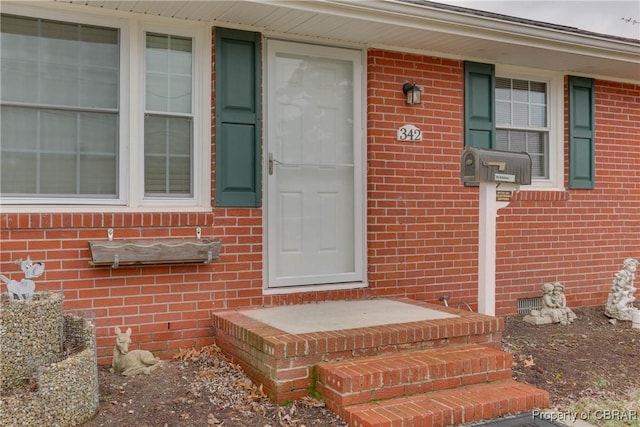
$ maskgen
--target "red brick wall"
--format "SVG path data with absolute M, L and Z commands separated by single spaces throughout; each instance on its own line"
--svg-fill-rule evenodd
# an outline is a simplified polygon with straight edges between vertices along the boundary
M 640 168 L 636 167 L 640 159 L 640 85 L 616 83 L 595 80 L 596 106 L 596 188 L 592 190 L 568 190 L 563 193 L 556 193 L 557 200 L 541 200 L 545 193 L 521 193 L 523 200 L 512 204 L 500 220 L 498 258 L 499 313 L 512 313 L 513 300 L 535 294 L 541 283 L 557 280 L 565 284 L 568 303 L 573 306 L 604 305 L 611 286 L 614 273 L 621 269 L 623 260 L 628 257 L 640 258 Z M 565 187 L 568 188 L 568 148 L 565 142 Z M 565 102 L 565 120 L 568 106 Z
M 450 295 L 452 304 L 464 301 L 475 303 L 477 292 L 477 196 L 460 185 L 459 160 L 463 145 L 463 74 L 461 61 L 374 50 L 368 56 L 368 210 L 369 280 L 376 295 L 401 295 L 426 300 L 436 300 L 444 294 Z M 396 140 L 397 128 L 411 123 L 423 130 L 423 142 L 401 142 Z M 422 88 L 422 103 L 414 106 L 407 105 L 401 89 L 404 82 L 414 82 Z
M 463 75 L 460 61 L 373 50 L 368 54 L 368 270 L 369 290 L 262 296 L 263 209 L 215 209 L 210 213 L 154 213 L 0 214 L 0 272 L 18 280 L 24 276 L 12 261 L 30 255 L 34 261 L 46 262 L 45 274 L 35 281 L 39 290 L 61 290 L 65 296 L 65 309 L 92 311 L 96 317 L 100 364 L 110 362 L 114 326 L 132 327 L 134 344 L 168 358 L 179 348 L 211 344 L 211 310 L 371 296 L 407 296 L 436 303 L 439 296 L 449 294 L 453 305 L 465 300 L 476 307 L 478 214 L 477 189 L 462 187 L 459 182 L 459 158 L 463 145 Z M 596 81 L 597 189 L 555 193 L 521 192 L 511 206 L 500 211 L 498 222 L 497 273 L 497 314 L 514 314 L 517 298 L 538 296 L 541 283 L 558 280 L 565 283 L 570 306 L 604 304 L 613 276 L 626 256 L 640 257 L 640 93 L 640 85 Z M 115 238 L 194 237 L 196 227 L 202 227 L 202 237 L 220 237 L 223 242 L 220 259 L 209 265 L 180 265 L 108 268 L 90 266 L 89 240 L 106 240 L 106 229 L 115 228 Z M 423 104 L 407 107 L 400 88 L 405 81 L 414 81 L 423 88 Z M 423 142 L 396 142 L 396 128 L 408 123 L 423 129 Z
M 459 159 L 463 144 L 463 69 L 460 61 L 375 50 L 369 53 L 368 163 L 369 247 L 369 278 L 374 294 L 405 295 L 427 300 L 435 300 L 445 293 L 451 296 L 450 302 L 469 301 L 475 309 L 477 295 L 478 189 L 462 187 L 459 182 Z M 497 225 L 496 298 L 498 315 L 515 314 L 517 299 L 539 296 L 541 283 L 556 281 L 564 282 L 568 303 L 574 307 L 604 304 L 615 272 L 620 269 L 626 257 L 640 257 L 640 126 L 640 85 L 614 83 L 597 80 L 596 85 L 596 190 L 568 190 L 568 133 L 565 137 L 565 192 L 521 191 L 510 206 L 500 211 Z M 406 106 L 400 89 L 405 81 L 414 81 L 423 88 L 423 104 L 416 106 Z M 409 143 L 396 141 L 396 129 L 407 123 L 416 125 L 424 131 L 423 142 Z

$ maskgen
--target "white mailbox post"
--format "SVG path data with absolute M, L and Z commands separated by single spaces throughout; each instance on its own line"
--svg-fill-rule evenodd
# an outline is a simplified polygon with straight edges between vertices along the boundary
M 479 231 L 478 254 L 478 313 L 495 316 L 496 294 L 496 223 L 498 210 L 509 205 L 513 193 L 518 191 L 520 185 L 529 185 L 531 181 L 531 159 L 527 153 L 517 153 L 468 147 L 463 152 L 461 158 L 461 182 L 466 183 L 477 183 L 479 187 Z

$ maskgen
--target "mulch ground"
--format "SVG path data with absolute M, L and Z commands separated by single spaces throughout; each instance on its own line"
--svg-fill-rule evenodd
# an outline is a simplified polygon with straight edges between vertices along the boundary
M 631 322 L 625 321 L 612 322 L 605 316 L 603 307 L 574 310 L 578 317 L 572 324 L 564 326 L 558 324 L 535 326 L 522 322 L 522 316 L 506 318 L 506 328 L 503 337 L 503 349 L 514 354 L 514 378 L 546 390 L 550 393 L 552 405 L 562 407 L 582 397 L 617 400 L 627 396 L 630 390 L 640 389 L 640 330 L 631 328 Z
M 325 408 L 322 402 L 312 398 L 301 399 L 284 406 L 278 406 L 265 397 L 260 388 L 253 384 L 236 365 L 230 364 L 214 345 L 200 350 L 191 349 L 183 350 L 176 360 L 163 362 L 163 367 L 147 375 L 128 377 L 110 373 L 107 366 L 99 368 L 100 406 L 95 417 L 84 426 L 145 427 L 197 426 L 266 427 L 286 426 L 305 427 L 317 426 L 330 427 L 344 427 L 345 423 Z M 632 329 L 630 322 L 609 323 L 601 308 L 573 310 L 579 316 L 574 323 L 566 326 L 556 325 L 533 326 L 522 322 L 522 316 L 507 318 L 503 341 L 503 349 L 514 354 L 513 378 L 549 391 L 553 407 L 560 408 L 581 397 L 589 397 L 615 399 L 624 396 L 632 388 L 640 389 L 640 372 L 638 361 L 640 350 L 640 330 Z

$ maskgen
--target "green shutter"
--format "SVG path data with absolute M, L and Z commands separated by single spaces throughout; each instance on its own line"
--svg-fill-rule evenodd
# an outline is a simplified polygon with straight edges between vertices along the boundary
M 593 79 L 569 76 L 569 187 L 573 189 L 595 189 L 595 138 L 594 121 L 595 110 L 594 83 Z
M 490 149 L 495 147 L 495 113 L 494 102 L 495 80 L 495 68 L 493 64 L 486 64 L 464 61 L 465 84 L 464 88 L 465 106 L 465 146 Z
M 215 28 L 215 96 L 216 117 L 215 122 L 216 168 L 215 205 L 223 207 L 256 207 L 261 206 L 261 71 L 260 33 Z

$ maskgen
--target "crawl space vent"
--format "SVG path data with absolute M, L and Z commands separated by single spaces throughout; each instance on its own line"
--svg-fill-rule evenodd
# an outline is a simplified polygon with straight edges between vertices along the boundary
M 540 310 L 543 306 L 542 301 L 542 297 L 536 297 L 532 298 L 525 298 L 517 300 L 517 314 L 529 314 L 531 310 Z

